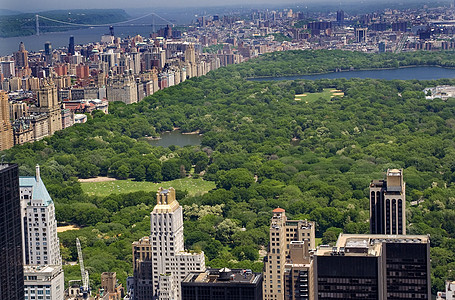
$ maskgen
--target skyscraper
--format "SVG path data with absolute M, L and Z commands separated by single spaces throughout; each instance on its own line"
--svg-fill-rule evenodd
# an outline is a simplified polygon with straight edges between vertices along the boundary
M 431 299 L 430 264 L 430 241 L 428 236 L 422 235 L 380 235 L 340 234 L 335 247 L 328 246 L 324 247 L 320 246 L 315 254 L 315 271 L 316 287 L 315 299 L 319 300 L 340 299 L 375 299 L 379 300 L 394 299 Z
M 38 164 L 36 167 L 36 173 L 34 177 L 19 177 L 20 199 L 22 223 L 22 234 L 24 245 L 23 255 L 24 265 L 24 277 L 25 279 L 23 291 L 27 299 L 34 299 L 35 295 L 39 296 L 35 299 L 40 299 L 39 294 L 46 296 L 42 299 L 59 300 L 63 300 L 64 294 L 64 275 L 60 253 L 60 249 L 59 240 L 57 234 L 57 223 L 55 217 L 55 210 L 53 202 L 40 176 L 40 170 Z
M 0 90 L 0 151 L 8 149 L 14 146 L 13 131 L 10 119 L 10 114 L 8 98 L 8 94 L 4 91 Z
M 365 43 L 367 39 L 367 28 L 355 28 L 355 34 L 356 42 L 359 43 Z
M 188 44 L 184 53 L 185 55 L 185 62 L 193 64 L 196 63 L 195 53 L 195 49 L 193 44 Z
M 57 223 L 55 217 L 55 211 L 54 204 L 40 176 L 40 171 L 39 166 L 36 166 L 36 175 L 33 177 L 20 177 L 19 181 L 20 189 L 21 210 L 23 222 L 24 252 L 24 264 L 31 265 L 62 265 L 60 251 L 59 240 L 57 236 Z
M 290 246 L 289 255 L 287 255 L 284 273 L 285 295 L 285 300 L 314 300 L 314 275 L 313 258 L 309 250 L 309 241 L 291 241 Z
M 45 59 L 48 66 L 52 65 L 52 56 L 53 52 L 52 49 L 52 45 L 49 41 L 45 43 Z
M 342 26 L 344 25 L 344 21 L 345 15 L 344 17 L 344 12 L 343 10 L 339 10 L 338 12 L 337 10 L 337 17 L 336 15 L 337 20 L 337 24 L 338 26 Z
M 294 298 L 288 298 L 285 294 L 285 286 L 288 286 L 288 294 L 294 294 L 294 284 L 292 284 L 293 278 L 287 278 L 291 281 L 285 284 L 286 277 L 285 270 L 286 263 L 292 264 L 294 263 L 286 259 L 293 249 L 292 254 L 297 254 L 296 246 L 292 246 L 292 242 L 299 242 L 305 244 L 307 249 L 315 249 L 315 223 L 304 220 L 288 220 L 285 214 L 285 210 L 281 208 L 276 208 L 273 212 L 270 228 L 270 242 L 269 249 L 264 261 L 264 282 L 263 286 L 264 292 L 264 299 L 269 300 L 296 299 Z M 305 260 L 302 256 L 294 261 Z M 307 269 L 307 275 L 312 271 Z M 309 298 L 299 298 L 302 299 L 311 299 Z
M 403 180 L 403 169 L 387 169 L 387 180 L 373 180 L 370 184 L 370 233 L 375 234 L 406 234 L 406 206 L 405 183 Z
M 33 111 L 41 113 L 45 113 L 49 115 L 48 124 L 48 129 L 49 135 L 53 135 L 57 131 L 62 129 L 61 110 L 61 105 L 58 99 L 57 89 L 53 82 L 49 82 L 39 89 L 37 94 L 38 98 L 38 103 L 37 107 L 33 107 L 30 111 Z
M 75 47 L 74 40 L 74 36 L 70 36 L 69 41 L 68 54 L 70 55 L 74 55 L 75 53 Z
M 22 246 L 21 223 L 20 207 L 18 165 L 13 164 L 0 164 L 0 293 L 1 299 L 16 300 L 24 300 L 24 282 L 22 256 Z
M 18 68 L 28 68 L 28 52 L 25 48 L 25 46 L 23 42 L 21 42 L 19 46 L 19 51 L 14 53 L 14 57 L 15 63 Z
M 165 189 L 160 188 L 157 193 L 157 203 L 151 214 L 151 233 L 149 237 L 144 237 L 138 242 L 133 242 L 134 297 L 138 300 L 168 300 L 181 299 L 181 292 L 180 283 L 189 272 L 201 272 L 205 271 L 205 264 L 204 253 L 188 252 L 184 251 L 183 226 L 183 217 L 182 208 L 175 198 L 175 191 L 173 188 Z

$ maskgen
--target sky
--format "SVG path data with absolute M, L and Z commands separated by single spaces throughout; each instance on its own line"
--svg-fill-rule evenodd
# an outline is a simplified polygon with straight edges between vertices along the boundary
M 308 0 L 301 1 L 289 0 L 224 0 L 168 0 L 164 1 L 160 0 L 97 0 L 32 0 L 0 0 L 1 6 L 0 8 L 5 9 L 16 10 L 24 12 L 33 12 L 57 9 L 78 9 L 101 8 L 119 8 L 126 9 L 130 8 L 173 7 L 193 7 L 210 6 L 237 5 L 274 5 L 295 4 L 304 5 L 309 4 L 313 5 L 319 3 L 330 3 L 337 6 L 355 3 L 362 5 L 370 3 L 377 3 L 378 0 Z M 402 0 L 394 1 L 388 0 L 391 2 L 399 2 L 403 3 L 412 2 L 426 2 L 423 0 Z M 449 2 L 442 0 L 438 0 L 442 2 Z M 428 3 L 436 1 L 428 1 Z

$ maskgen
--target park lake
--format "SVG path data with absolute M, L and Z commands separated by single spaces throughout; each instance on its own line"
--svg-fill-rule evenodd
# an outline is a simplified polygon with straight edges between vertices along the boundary
M 202 140 L 202 136 L 197 133 L 183 133 L 178 130 L 175 130 L 170 132 L 165 132 L 160 135 L 160 138 L 154 139 L 149 139 L 148 142 L 153 146 L 157 146 L 168 147 L 172 145 L 177 146 L 183 147 L 188 145 L 193 146 L 200 145 Z
M 307 75 L 299 75 L 279 77 L 274 77 L 254 78 L 248 79 L 254 81 L 267 81 L 290 80 L 306 79 L 307 80 L 330 79 L 347 78 L 345 79 L 356 78 L 365 79 L 369 78 L 374 79 L 397 80 L 433 80 L 445 78 L 455 78 L 455 69 L 432 66 L 421 66 L 419 67 L 409 67 L 393 69 L 362 70 L 346 71 Z

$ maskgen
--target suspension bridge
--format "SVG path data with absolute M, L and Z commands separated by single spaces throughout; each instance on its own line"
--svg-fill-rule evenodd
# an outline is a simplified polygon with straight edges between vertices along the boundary
M 153 12 L 142 16 L 128 20 L 119 22 L 103 24 L 92 24 L 74 23 L 55 19 L 47 17 L 37 14 L 35 16 L 35 23 L 36 35 L 40 36 L 40 28 L 49 28 L 56 27 L 54 28 L 71 27 L 85 27 L 89 28 L 96 27 L 105 27 L 109 26 L 124 27 L 153 26 L 153 30 L 155 31 L 155 25 L 161 26 L 164 25 L 172 25 L 173 28 L 175 24 L 172 21 L 168 20 Z M 153 16 L 152 24 L 148 23 L 147 24 L 143 23 L 131 23 L 150 16 Z M 57 23 L 62 25 L 40 25 L 39 19 L 50 21 Z M 155 24 L 155 16 L 166 23 L 163 24 Z

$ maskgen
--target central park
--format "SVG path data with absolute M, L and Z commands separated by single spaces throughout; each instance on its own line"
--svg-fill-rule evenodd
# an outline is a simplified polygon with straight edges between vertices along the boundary
M 432 291 L 442 290 L 446 279 L 454 280 L 455 257 L 455 98 L 426 100 L 423 89 L 442 85 L 455 85 L 455 79 L 420 80 L 338 79 L 262 81 L 252 81 L 247 78 L 311 74 L 347 70 L 425 66 L 455 67 L 453 52 L 420 52 L 377 55 L 323 50 L 271 53 L 238 65 L 225 67 L 158 92 L 135 104 L 109 103 L 109 116 L 95 111 L 86 123 L 73 126 L 40 141 L 15 147 L 4 152 L 5 160 L 19 164 L 21 176 L 32 175 L 36 164 L 40 164 L 42 177 L 55 203 L 57 220 L 61 226 L 75 225 L 78 229 L 59 232 L 63 260 L 67 263 L 77 261 L 76 236 L 80 239 L 84 252 L 84 260 L 95 286 L 99 285 L 100 273 L 107 270 L 117 273 L 117 278 L 124 283 L 132 271 L 131 243 L 148 234 L 150 227 L 150 213 L 153 208 L 158 187 L 175 187 L 178 201 L 184 210 L 185 248 L 205 252 L 208 267 L 246 268 L 261 272 L 263 266 L 261 254 L 268 244 L 270 219 L 274 207 L 284 208 L 291 219 L 308 219 L 317 223 L 316 236 L 321 244 L 335 243 L 339 233 L 369 233 L 368 187 L 372 179 L 381 179 L 388 168 L 403 168 L 408 202 L 406 214 L 409 234 L 431 234 Z M 177 127 L 184 133 L 200 132 L 201 145 L 158 147 L 150 145 L 146 137 L 156 137 Z M 65 280 L 79 279 L 79 266 L 65 264 Z M 82 182 L 98 177 L 105 177 L 112 181 Z

